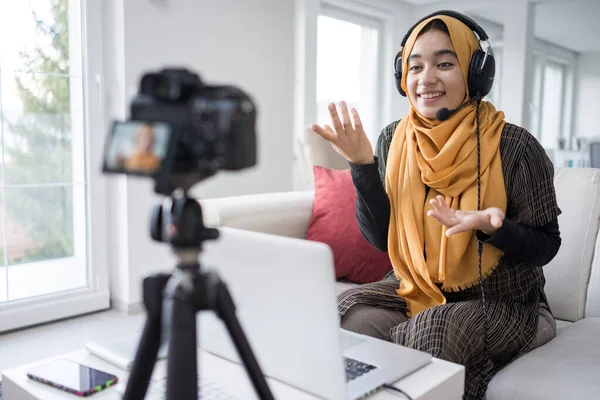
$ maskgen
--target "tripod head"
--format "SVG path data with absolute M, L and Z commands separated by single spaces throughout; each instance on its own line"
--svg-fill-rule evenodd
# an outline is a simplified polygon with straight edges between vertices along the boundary
M 177 266 L 181 267 L 186 265 L 197 264 L 197 260 L 204 241 L 218 239 L 219 231 L 214 228 L 209 228 L 204 225 L 202 210 L 200 204 L 195 199 L 188 196 L 186 191 L 178 189 L 164 199 L 162 203 L 155 206 L 152 213 L 150 230 L 152 239 L 156 241 L 170 244 L 179 261 Z

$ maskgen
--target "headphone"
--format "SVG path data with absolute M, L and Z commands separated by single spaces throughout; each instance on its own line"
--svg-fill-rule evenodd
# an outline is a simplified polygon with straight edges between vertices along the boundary
M 401 43 L 401 49 L 397 54 L 394 60 L 396 87 L 400 94 L 405 97 L 407 96 L 406 92 L 401 88 L 402 72 L 402 49 L 405 45 L 412 31 L 423 21 L 436 15 L 444 15 L 452 17 L 460 21 L 477 34 L 479 38 L 479 42 L 485 41 L 488 45 L 486 51 L 480 49 L 476 50 L 472 56 L 468 73 L 468 92 L 471 99 L 476 97 L 481 98 L 487 95 L 490 91 L 492 87 L 495 74 L 495 61 L 492 49 L 488 41 L 489 37 L 485 31 L 472 19 L 465 15 L 451 10 L 440 10 L 424 17 L 414 24 L 405 35 Z

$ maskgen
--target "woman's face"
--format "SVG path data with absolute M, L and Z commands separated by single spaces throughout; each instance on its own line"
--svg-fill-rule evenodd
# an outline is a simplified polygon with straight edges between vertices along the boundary
M 139 152 L 144 153 L 150 153 L 154 144 L 154 135 L 151 127 L 147 126 L 144 126 L 140 128 L 137 144 L 137 148 Z
M 408 61 L 408 68 L 406 81 L 409 97 L 413 105 L 421 115 L 427 118 L 435 118 L 436 112 L 442 108 L 452 109 L 460 106 L 465 97 L 466 89 L 463 74 L 458 62 L 450 37 L 444 32 L 437 30 L 430 30 L 423 34 L 416 40 Z

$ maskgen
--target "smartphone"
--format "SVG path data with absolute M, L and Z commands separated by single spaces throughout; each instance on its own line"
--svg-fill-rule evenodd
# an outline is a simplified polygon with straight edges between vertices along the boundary
M 82 397 L 86 397 L 110 387 L 114 385 L 118 382 L 118 377 L 114 375 L 85 366 L 69 360 L 60 359 L 30 370 L 27 374 L 29 378 L 75 395 Z

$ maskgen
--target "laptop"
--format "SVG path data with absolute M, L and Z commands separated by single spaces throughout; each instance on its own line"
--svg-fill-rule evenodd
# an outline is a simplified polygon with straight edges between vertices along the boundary
M 236 305 L 236 314 L 253 351 L 265 376 L 278 380 L 314 396 L 328 400 L 347 399 L 361 399 L 398 380 L 431 362 L 431 355 L 381 340 L 341 329 L 339 324 L 333 254 L 327 245 L 317 242 L 223 227 L 217 240 L 205 242 L 205 247 L 200 257 L 201 268 L 214 270 L 227 285 Z M 222 322 L 212 312 L 200 312 L 198 316 L 198 345 L 204 350 L 224 358 L 241 363 L 227 330 Z
M 341 329 L 337 313 L 335 272 L 331 249 L 325 244 L 299 239 L 223 227 L 218 240 L 206 242 L 200 257 L 202 268 L 214 270 L 228 287 L 236 306 L 236 314 L 264 375 L 317 398 L 332 400 L 348 400 L 363 399 L 381 389 L 383 384 L 395 382 L 431 362 L 431 355 L 374 338 Z M 212 312 L 204 311 L 197 315 L 198 346 L 216 356 L 242 364 L 225 325 Z M 140 336 L 133 336 L 113 343 L 94 344 L 86 346 L 90 352 L 108 361 L 130 368 Z M 256 399 L 256 395 L 246 390 L 240 395 L 239 388 L 227 387 L 229 382 L 211 371 L 200 369 L 199 392 L 206 398 L 212 398 L 210 394 L 218 392 L 217 398 Z M 165 370 L 154 373 L 147 398 L 164 399 L 166 377 Z M 166 358 L 164 343 L 158 359 Z M 121 394 L 125 386 L 121 385 L 118 389 Z

